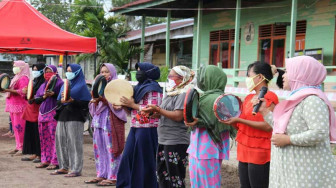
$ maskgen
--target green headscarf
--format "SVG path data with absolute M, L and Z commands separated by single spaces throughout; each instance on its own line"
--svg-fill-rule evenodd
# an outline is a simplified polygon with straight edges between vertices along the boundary
M 215 143 L 221 143 L 221 133 L 226 130 L 230 131 L 230 135 L 233 139 L 236 134 L 236 130 L 232 126 L 223 124 L 219 122 L 215 115 L 213 111 L 213 106 L 215 101 L 220 95 L 224 93 L 225 88 L 227 81 L 227 77 L 223 70 L 213 65 L 208 66 L 200 68 L 197 78 L 197 84 L 199 88 L 205 92 L 200 96 L 199 105 L 199 116 L 198 114 L 199 121 L 196 126 L 198 127 L 202 127 L 206 128 L 210 136 Z

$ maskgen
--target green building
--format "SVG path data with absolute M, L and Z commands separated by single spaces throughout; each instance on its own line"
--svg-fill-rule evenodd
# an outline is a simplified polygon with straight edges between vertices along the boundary
M 232 75 L 234 79 L 232 84 L 236 86 L 244 79 L 239 77 L 247 65 L 257 60 L 267 62 L 283 68 L 285 63 L 285 58 L 304 54 L 313 56 L 324 64 L 328 70 L 328 77 L 326 80 L 326 90 L 336 92 L 336 47 L 335 38 L 336 32 L 335 28 L 336 16 L 336 0 L 139 0 L 129 4 L 113 9 L 113 12 L 129 15 L 146 16 L 167 17 L 168 25 L 171 17 L 180 18 L 194 18 L 193 52 L 192 59 L 192 67 L 195 71 L 203 64 L 214 64 L 222 67 L 227 74 Z M 169 45 L 167 45 L 165 50 L 169 53 Z M 169 62 L 169 54 L 166 58 L 166 63 Z M 169 43 L 169 32 L 166 39 Z M 238 51 L 236 46 L 239 46 Z

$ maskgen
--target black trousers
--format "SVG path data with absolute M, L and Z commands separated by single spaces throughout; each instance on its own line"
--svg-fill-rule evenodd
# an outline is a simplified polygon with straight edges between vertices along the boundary
M 268 188 L 269 180 L 269 172 L 270 164 L 269 162 L 262 165 L 247 163 L 239 162 L 238 168 L 241 187 L 242 188 Z

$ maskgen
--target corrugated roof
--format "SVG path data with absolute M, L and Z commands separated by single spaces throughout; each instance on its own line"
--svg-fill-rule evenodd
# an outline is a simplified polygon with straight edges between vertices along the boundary
M 120 7 L 116 7 L 109 11 L 113 12 L 118 10 L 127 8 L 138 5 L 146 3 L 153 1 L 156 1 L 154 0 L 139 0 L 132 2 L 124 5 Z
M 151 26 L 145 28 L 145 36 L 149 36 L 160 33 L 166 32 L 166 28 L 167 24 L 165 23 L 161 23 L 163 24 L 159 24 Z M 174 30 L 179 28 L 189 26 L 189 25 L 193 25 L 194 20 L 192 19 L 183 19 L 185 20 L 180 20 L 171 22 L 171 26 L 170 30 Z M 137 30 L 134 30 L 127 33 L 127 38 L 126 36 L 125 40 L 134 40 L 140 38 L 141 38 L 141 29 Z

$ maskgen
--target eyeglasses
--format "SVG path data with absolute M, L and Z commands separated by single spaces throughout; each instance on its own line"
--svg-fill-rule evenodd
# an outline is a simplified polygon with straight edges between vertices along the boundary
M 169 80 L 171 78 L 177 77 L 180 78 L 182 77 L 178 75 L 168 75 Z

